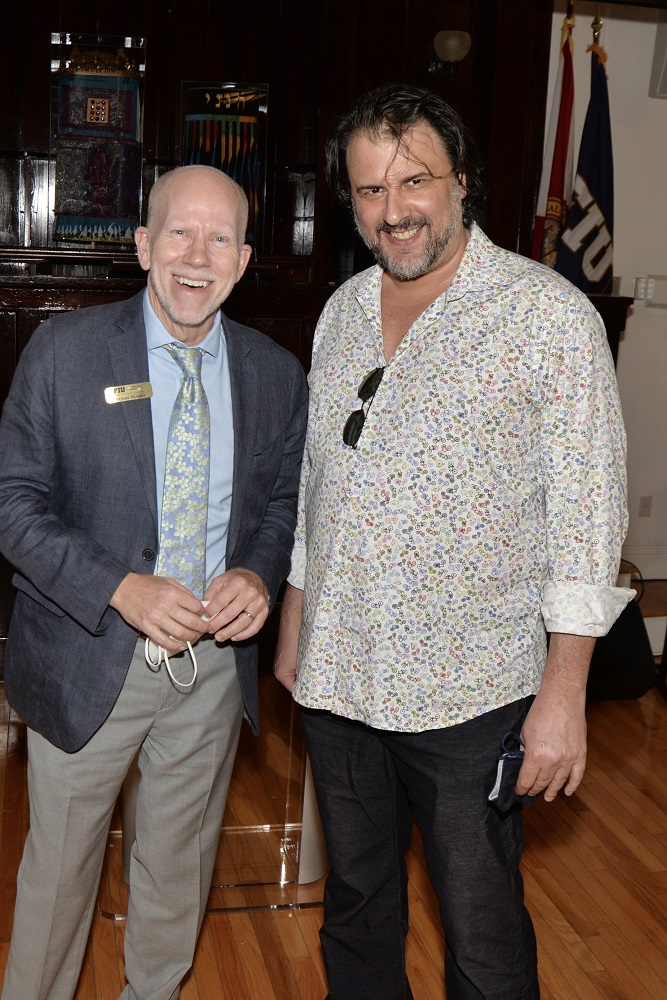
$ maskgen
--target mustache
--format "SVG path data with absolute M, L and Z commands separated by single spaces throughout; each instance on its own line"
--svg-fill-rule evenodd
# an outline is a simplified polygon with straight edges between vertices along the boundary
M 376 233 L 378 234 L 382 232 L 390 234 L 397 232 L 402 232 L 408 230 L 425 226 L 430 227 L 430 221 L 425 217 L 409 217 L 394 225 L 383 222 L 376 227 Z

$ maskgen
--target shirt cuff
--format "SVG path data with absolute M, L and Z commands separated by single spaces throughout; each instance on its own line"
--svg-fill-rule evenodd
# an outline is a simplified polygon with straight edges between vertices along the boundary
M 305 545 L 294 544 L 291 560 L 291 569 L 287 581 L 291 586 L 303 591 L 305 586 L 306 556 L 306 549 Z
M 627 604 L 634 598 L 636 593 L 633 589 L 568 582 L 549 581 L 543 586 L 541 609 L 547 631 L 595 637 L 606 635 Z

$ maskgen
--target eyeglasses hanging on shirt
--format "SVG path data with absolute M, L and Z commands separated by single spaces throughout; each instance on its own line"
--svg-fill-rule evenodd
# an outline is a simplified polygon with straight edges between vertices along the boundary
M 362 407 L 350 413 L 343 430 L 343 440 L 345 445 L 355 449 L 362 432 L 366 419 L 376 393 L 383 378 L 385 367 L 378 367 L 365 377 L 358 389 L 358 396 L 362 401 Z M 364 409 L 366 402 L 368 406 Z

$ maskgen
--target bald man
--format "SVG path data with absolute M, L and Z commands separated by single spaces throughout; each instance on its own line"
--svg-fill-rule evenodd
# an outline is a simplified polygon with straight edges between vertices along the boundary
M 211 167 L 183 167 L 163 175 L 151 191 L 147 224 L 135 233 L 139 261 L 148 274 L 147 290 L 126 302 L 63 314 L 42 324 L 24 351 L 0 423 L 0 548 L 16 569 L 17 596 L 8 638 L 5 677 L 7 699 L 28 725 L 30 830 L 19 872 L 13 934 L 1 1000 L 70 1000 L 76 988 L 94 909 L 111 814 L 124 777 L 138 750 L 141 775 L 130 876 L 131 890 L 125 937 L 126 984 L 121 1000 L 175 1000 L 192 959 L 209 891 L 224 807 L 243 715 L 257 731 L 257 637 L 290 563 L 306 412 L 305 378 L 297 359 L 264 336 L 227 319 L 219 309 L 247 266 L 252 249 L 244 243 L 248 208 L 243 190 Z M 174 429 L 187 435 L 192 475 L 206 486 L 173 531 L 171 484 L 180 467 L 171 450 Z M 179 402 L 185 385 L 196 385 L 187 416 Z

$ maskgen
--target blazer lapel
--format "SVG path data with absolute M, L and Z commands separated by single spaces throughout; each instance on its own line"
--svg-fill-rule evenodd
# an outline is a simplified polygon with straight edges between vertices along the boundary
M 233 484 L 227 551 L 228 561 L 238 540 L 251 461 L 255 446 L 258 408 L 256 376 L 250 359 L 251 349 L 245 341 L 239 328 L 223 315 L 222 319 L 226 342 L 231 385 L 234 435 Z
M 117 319 L 115 328 L 108 339 L 108 347 L 114 378 L 114 386 L 149 381 L 148 360 L 145 329 L 143 319 L 143 292 L 128 301 L 126 313 Z M 153 432 L 150 399 L 146 398 L 119 404 L 128 430 L 148 504 L 156 527 L 156 532 L 159 532 L 157 505 Z

